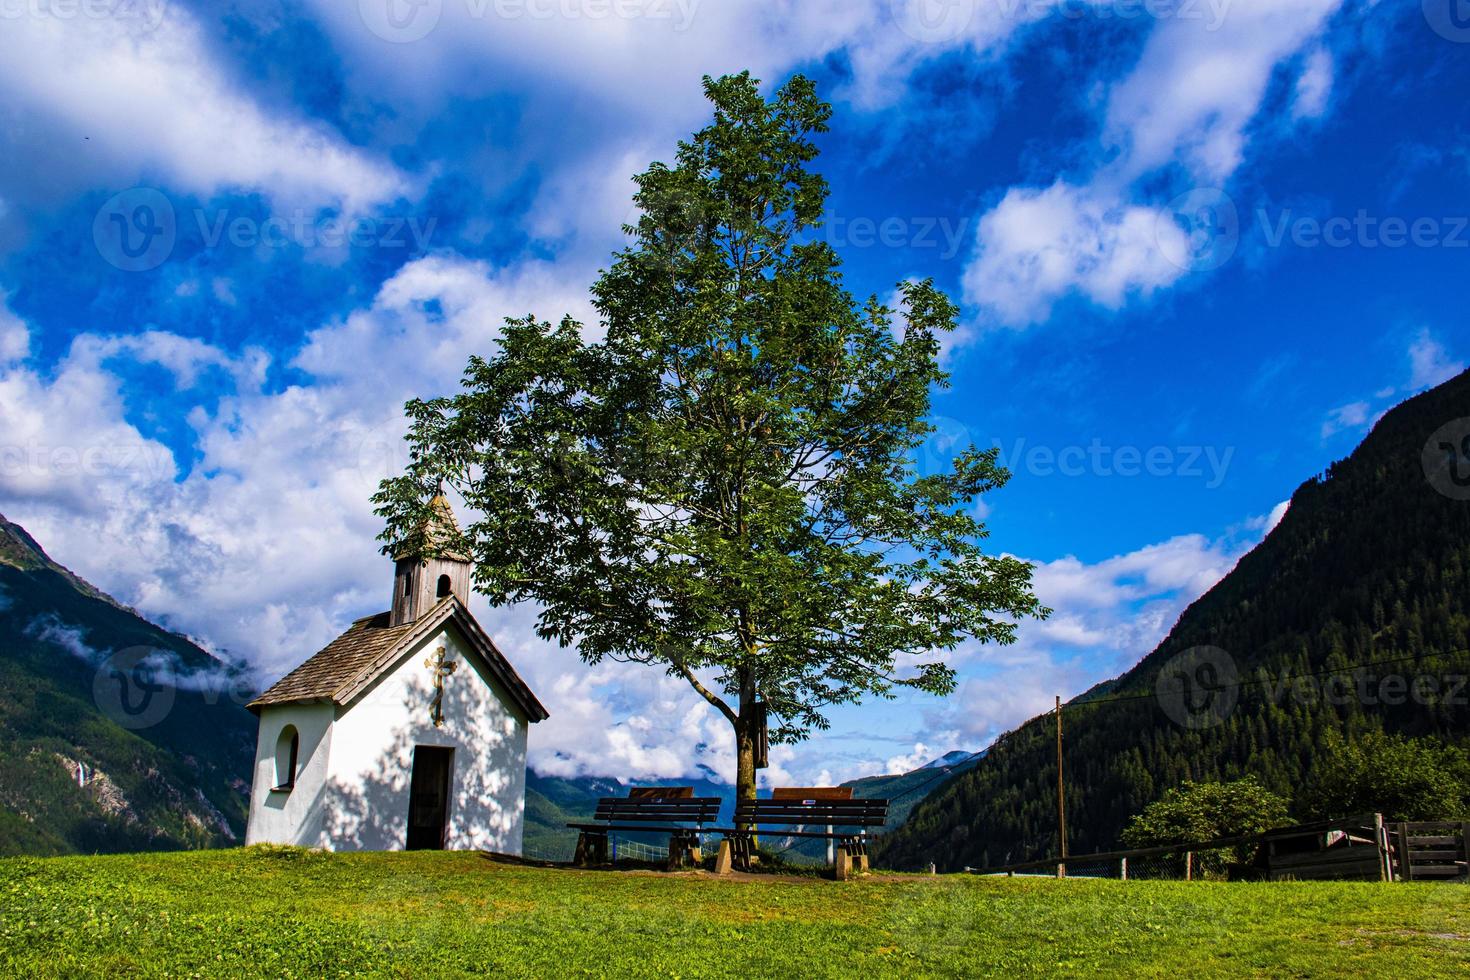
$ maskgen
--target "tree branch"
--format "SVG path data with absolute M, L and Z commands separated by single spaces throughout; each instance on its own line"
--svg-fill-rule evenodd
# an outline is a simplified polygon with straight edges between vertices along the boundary
M 733 726 L 738 722 L 738 717 L 725 701 L 705 687 L 695 676 L 691 670 L 682 663 L 674 662 L 673 666 L 678 670 L 698 693 L 725 716 Z

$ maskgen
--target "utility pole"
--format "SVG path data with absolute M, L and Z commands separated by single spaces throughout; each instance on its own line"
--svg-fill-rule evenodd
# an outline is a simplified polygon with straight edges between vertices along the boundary
M 1068 854 L 1068 848 L 1065 815 L 1062 742 L 1062 704 L 1060 695 L 1056 695 L 1056 704 L 1057 773 L 1058 819 L 1060 847 L 1060 858 L 1065 859 Z

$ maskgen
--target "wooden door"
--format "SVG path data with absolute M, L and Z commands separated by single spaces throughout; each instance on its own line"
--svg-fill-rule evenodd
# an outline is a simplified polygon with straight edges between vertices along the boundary
M 410 801 L 406 850 L 439 850 L 445 847 L 449 808 L 453 749 L 440 747 L 418 746 L 414 748 L 410 786 Z

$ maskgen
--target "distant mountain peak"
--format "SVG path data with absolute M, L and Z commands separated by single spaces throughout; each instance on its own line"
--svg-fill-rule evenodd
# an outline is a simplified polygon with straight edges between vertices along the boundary
M 106 602 L 120 609 L 137 615 L 136 610 L 125 605 L 52 559 L 24 527 L 9 520 L 0 513 L 0 564 L 5 564 L 24 572 L 50 571 L 65 578 L 73 587 L 86 596 Z
M 47 567 L 58 568 L 41 547 L 23 527 L 8 520 L 0 513 L 0 561 L 23 571 L 31 571 Z

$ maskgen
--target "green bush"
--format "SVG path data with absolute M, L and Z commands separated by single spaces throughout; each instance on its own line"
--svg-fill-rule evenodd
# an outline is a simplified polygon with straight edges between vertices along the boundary
M 1287 801 L 1263 788 L 1252 775 L 1232 782 L 1183 783 L 1133 817 L 1121 836 L 1124 845 L 1141 848 L 1178 843 L 1201 843 L 1224 838 L 1255 834 L 1286 825 L 1289 821 Z M 1223 875 L 1230 862 L 1249 863 L 1256 845 L 1242 845 L 1234 848 L 1199 852 L 1199 866 L 1206 875 Z
M 1431 739 L 1416 739 L 1374 731 L 1349 741 L 1332 732 L 1324 741 L 1313 776 L 1302 798 L 1302 811 L 1315 819 L 1329 819 L 1363 813 L 1381 813 L 1390 821 L 1406 821 L 1459 819 L 1470 813 L 1470 759 L 1464 751 Z

